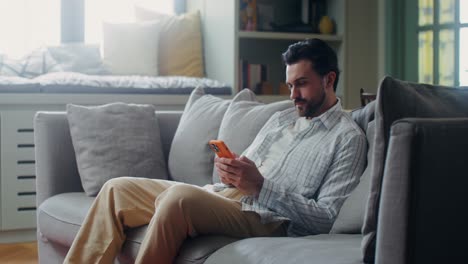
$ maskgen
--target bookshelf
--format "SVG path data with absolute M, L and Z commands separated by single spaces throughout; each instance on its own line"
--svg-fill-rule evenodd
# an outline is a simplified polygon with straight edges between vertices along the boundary
M 293 40 L 297 41 L 309 38 L 319 38 L 325 41 L 330 42 L 342 42 L 342 35 L 330 35 L 318 34 L 300 33 L 278 32 L 273 32 L 251 31 L 244 31 L 242 30 L 238 32 L 238 38 L 241 39 L 259 39 L 282 40 Z
M 331 17 L 335 23 L 335 32 L 331 34 L 307 33 L 264 31 L 248 31 L 241 28 L 240 2 L 243 0 L 236 0 L 234 10 L 236 10 L 234 17 L 235 22 L 234 39 L 235 43 L 234 47 L 237 60 L 234 75 L 238 77 L 233 80 L 234 88 L 238 91 L 246 86 L 244 81 L 242 81 L 244 71 L 241 64 L 247 62 L 256 65 L 267 65 L 267 81 L 272 87 L 266 95 L 287 95 L 288 91 L 280 87 L 280 83 L 284 82 L 285 76 L 284 77 L 285 68 L 281 59 L 281 55 L 291 43 L 310 38 L 318 38 L 326 42 L 336 50 L 338 55 L 341 70 L 345 63 L 344 59 L 345 9 L 346 0 L 325 0 L 327 12 L 325 14 Z M 278 5 L 281 8 L 286 8 L 286 0 L 256 0 L 257 5 L 266 4 L 272 6 Z M 339 96 L 343 95 L 342 77 L 337 92 Z M 257 91 L 259 90 L 254 87 L 247 87 Z M 302 2 L 298 0 L 289 0 L 291 4 L 293 1 Z
M 337 92 L 338 96 L 344 97 L 344 85 L 346 77 L 345 71 L 346 45 L 345 41 L 346 37 L 346 0 L 326 0 L 327 15 L 334 21 L 335 33 L 330 35 L 311 33 L 301 33 L 266 31 L 248 31 L 241 28 L 240 7 L 242 0 L 189 0 L 187 4 L 187 11 L 200 10 L 202 18 L 202 27 L 204 39 L 205 65 L 208 77 L 223 81 L 233 86 L 233 93 L 237 93 L 241 89 L 242 77 L 242 63 L 246 61 L 252 64 L 267 65 L 267 81 L 272 85 L 271 94 L 260 95 L 270 101 L 276 97 L 280 100 L 288 97 L 284 92 L 280 95 L 280 84 L 285 78 L 285 68 L 281 59 L 281 55 L 287 48 L 292 43 L 309 38 L 318 38 L 324 40 L 337 51 L 341 74 Z M 292 2 L 301 0 L 255 0 L 260 4 L 266 4 L 274 7 L 277 5 L 282 8 L 288 8 Z

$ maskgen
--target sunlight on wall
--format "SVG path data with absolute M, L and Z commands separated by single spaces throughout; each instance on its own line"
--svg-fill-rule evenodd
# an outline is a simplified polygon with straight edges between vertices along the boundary
M 466 0 L 461 0 L 460 3 L 460 23 L 468 23 L 468 1 Z
M 460 30 L 460 67 L 459 73 L 460 79 L 460 86 L 468 86 L 468 51 L 466 47 L 468 47 L 468 26 Z M 466 0 L 464 1 L 460 1 L 460 23 L 468 23 L 468 1 Z
M 468 51 L 466 47 L 468 47 L 468 27 L 466 28 L 462 28 L 460 31 L 460 60 L 460 67 L 459 74 L 460 86 L 468 86 Z
M 101 43 L 102 21 L 119 23 L 124 22 L 134 22 L 134 5 L 138 5 L 147 8 L 155 10 L 162 13 L 173 13 L 173 5 L 172 1 L 164 0 L 85 0 L 85 43 Z
M 44 45 L 57 45 L 60 41 L 60 0 L 0 0 L 0 33 L 1 37 L 0 46 L 0 54 L 7 54 L 11 57 L 21 57 L 31 50 Z

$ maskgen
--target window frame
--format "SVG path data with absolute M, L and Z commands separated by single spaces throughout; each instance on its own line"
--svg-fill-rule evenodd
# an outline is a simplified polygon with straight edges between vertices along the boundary
M 455 0 L 455 14 L 453 23 L 441 24 L 439 23 L 440 19 L 439 14 L 440 5 L 438 0 L 432 0 L 434 8 L 433 20 L 433 24 L 421 26 L 417 25 L 417 36 L 421 32 L 428 31 L 432 31 L 433 33 L 433 84 L 440 84 L 439 75 L 439 51 L 440 31 L 446 29 L 454 30 L 454 81 L 453 86 L 460 86 L 460 75 L 459 77 L 460 66 L 459 62 L 460 58 L 460 30 L 464 24 L 460 23 L 460 5 L 460 0 Z M 416 51 L 418 55 L 418 50 L 416 50 Z
M 405 80 L 416 82 L 420 82 L 418 74 L 419 62 L 418 37 L 420 32 L 429 30 L 433 32 L 433 84 L 439 84 L 439 31 L 445 29 L 450 29 L 454 30 L 454 86 L 460 86 L 460 28 L 468 28 L 468 23 L 460 23 L 460 0 L 455 0 L 455 13 L 454 22 L 446 24 L 439 24 L 439 1 L 433 0 L 434 12 L 434 19 L 433 24 L 429 25 L 419 26 L 418 18 L 419 14 L 418 9 L 418 0 L 386 0 L 386 18 L 387 41 L 388 51 L 386 54 L 386 73 Z
M 66 43 L 75 42 L 84 43 L 85 39 L 85 0 L 61 0 L 61 30 L 60 35 L 61 43 Z M 179 14 L 185 12 L 186 8 L 185 0 L 173 0 L 174 10 L 176 14 Z

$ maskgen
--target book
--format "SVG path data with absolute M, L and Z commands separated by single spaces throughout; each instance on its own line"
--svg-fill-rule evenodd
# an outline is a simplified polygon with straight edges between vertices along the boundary
M 239 25 L 241 30 L 252 31 L 256 31 L 257 29 L 257 0 L 241 0 L 240 3 L 240 25 Z
M 268 78 L 268 66 L 264 64 L 250 63 L 247 61 L 241 59 L 239 63 L 239 91 L 245 88 L 249 88 L 257 94 L 261 94 L 262 93 L 261 89 L 263 81 L 264 83 Z

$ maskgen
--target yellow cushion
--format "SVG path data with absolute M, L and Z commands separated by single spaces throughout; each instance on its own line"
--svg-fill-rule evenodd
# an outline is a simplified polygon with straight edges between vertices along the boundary
M 175 75 L 197 77 L 204 77 L 204 69 L 201 28 L 200 15 L 198 11 L 184 14 L 177 16 L 159 13 L 155 11 L 136 6 L 135 13 L 137 20 L 141 21 L 156 20 L 161 22 L 158 62 L 159 66 L 158 69 L 160 75 Z

